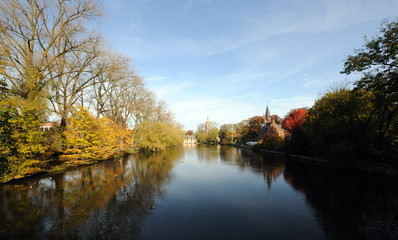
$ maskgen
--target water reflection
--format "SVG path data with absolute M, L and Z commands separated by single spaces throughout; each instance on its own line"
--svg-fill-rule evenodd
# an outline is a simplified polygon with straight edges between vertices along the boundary
M 158 153 L 142 155 L 112 161 L 108 161 L 42 179 L 38 178 L 18 183 L 1 186 L 0 211 L 1 216 L 0 223 L 0 239 L 17 238 L 23 239 L 42 238 L 54 239 L 71 238 L 88 238 L 92 239 L 101 238 L 137 238 L 141 231 L 144 220 L 151 212 L 150 208 L 154 203 L 155 198 L 161 197 L 164 193 L 161 185 L 171 177 L 170 172 L 176 162 L 183 154 L 183 149 L 179 148 Z
M 246 168 L 250 168 L 257 174 L 262 174 L 267 185 L 268 189 L 271 189 L 272 183 L 283 173 L 284 169 L 284 162 L 279 158 L 273 157 L 268 155 L 264 155 L 257 152 L 251 150 L 238 148 L 234 147 L 224 146 L 220 146 L 220 159 L 224 162 L 232 163 L 234 165 L 238 166 L 243 169 Z
M 77 169 L 64 173 L 21 181 L 0 186 L 0 239 L 30 239 L 35 238 L 54 239 L 75 238 L 98 239 L 152 239 L 156 238 L 173 239 L 329 239 L 398 239 L 398 179 L 340 170 L 329 170 L 296 163 L 244 149 L 225 146 L 201 146 L 176 148 L 153 154 L 141 154 Z M 151 206 L 157 205 L 156 210 L 151 210 Z
M 307 203 L 313 208 L 319 225 L 329 239 L 398 239 L 398 180 L 394 178 L 352 171 L 336 170 L 330 170 L 291 162 L 286 163 L 285 179 L 293 188 L 304 195 Z

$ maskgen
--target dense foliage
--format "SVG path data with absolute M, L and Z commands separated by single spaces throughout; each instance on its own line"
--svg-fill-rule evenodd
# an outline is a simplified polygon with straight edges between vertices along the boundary
M 53 1 L 47 0 L 5 0 L 0 3 L 0 182 L 64 166 L 84 164 L 106 159 L 128 151 L 133 147 L 135 134 L 145 132 L 148 126 L 145 122 L 162 125 L 160 137 L 163 137 L 163 128 L 169 128 L 176 125 L 171 112 L 167 110 L 165 103 L 157 100 L 153 92 L 146 89 L 144 81 L 130 66 L 130 60 L 120 54 L 109 51 L 110 47 L 105 44 L 102 35 L 95 30 L 96 19 L 101 16 L 100 3 L 96 0 L 73 0 L 69 1 L 57 0 Z M 169 131 L 167 140 L 162 139 L 160 145 L 150 149 L 157 150 L 182 141 L 182 137 L 179 131 Z M 49 128 L 42 128 L 49 118 L 58 119 L 57 123 L 51 123 Z M 140 134 L 140 140 L 146 140 L 149 136 Z
M 372 160 L 376 161 L 395 160 L 398 152 L 398 22 L 394 21 L 390 23 L 384 22 L 381 28 L 380 35 L 365 42 L 363 48 L 355 50 L 355 55 L 348 56 L 344 64 L 344 69 L 342 73 L 348 74 L 355 73 L 362 73 L 362 77 L 354 83 L 354 89 L 340 88 L 331 89 L 315 102 L 314 106 L 309 111 L 307 120 L 300 131 L 292 134 L 291 138 L 297 139 L 293 145 L 295 152 L 300 149 L 302 153 L 324 157 L 331 159 L 351 159 Z M 296 147 L 301 144 L 300 148 Z
M 124 129 L 106 117 L 98 118 L 94 117 L 87 109 L 80 107 L 74 111 L 71 118 L 71 122 L 64 134 L 66 139 L 65 142 L 66 148 L 63 155 L 60 158 L 64 160 L 82 160 L 87 163 L 98 161 L 98 159 L 105 159 L 113 157 L 120 151 L 127 151 L 131 146 L 132 137 L 128 129 Z
M 166 147 L 179 145 L 183 143 L 184 136 L 184 132 L 181 126 L 173 124 L 169 124 L 158 122 L 143 122 L 138 130 L 135 135 L 136 139 L 136 144 L 137 148 L 142 150 L 149 151 L 153 151 L 164 150 Z
M 363 48 L 355 50 L 355 54 L 346 58 L 344 66 L 343 74 L 361 73 L 362 77 L 354 83 L 354 88 L 340 87 L 331 88 L 322 95 L 308 111 L 302 108 L 291 110 L 282 122 L 283 128 L 289 132 L 283 141 L 270 127 L 259 142 L 258 147 L 274 150 L 284 150 L 291 153 L 321 157 L 332 160 L 345 160 L 349 159 L 383 161 L 395 161 L 398 154 L 398 21 L 382 23 L 380 35 L 366 41 Z M 241 144 L 258 139 L 262 118 L 257 116 L 233 125 L 222 125 L 220 132 L 221 143 L 227 143 L 236 142 Z
M 198 143 L 217 143 L 219 142 L 218 132 L 219 134 L 219 129 L 216 122 L 211 122 L 211 120 L 208 124 L 207 129 L 206 127 L 206 123 L 200 124 L 198 125 L 196 133 Z
M 236 133 L 237 125 L 238 124 L 224 124 L 220 126 L 219 134 L 220 144 L 232 144 L 237 142 L 238 136 L 237 131 Z
M 359 156 L 366 156 L 371 151 L 375 141 L 374 129 L 375 120 L 373 117 L 374 107 L 372 104 L 373 95 L 369 92 L 365 91 L 356 91 L 342 88 L 329 91 L 325 95 L 315 102 L 314 106 L 310 109 L 308 120 L 305 124 L 305 132 L 311 144 L 310 153 L 335 158 Z
M 300 109 L 294 109 L 289 112 L 285 118 L 282 123 L 282 127 L 287 130 L 291 132 L 294 128 L 300 127 L 305 121 L 307 116 L 307 110 L 303 108 L 298 108 Z

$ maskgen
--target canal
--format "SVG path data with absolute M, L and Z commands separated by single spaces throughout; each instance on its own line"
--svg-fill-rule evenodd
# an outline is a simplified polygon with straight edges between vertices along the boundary
M 394 178 L 354 171 L 319 168 L 284 160 L 274 156 L 265 155 L 249 150 L 223 146 L 175 147 L 159 153 L 133 155 L 120 159 L 111 160 L 61 173 L 31 178 L 6 184 L 0 186 L 0 239 L 398 239 L 398 180 Z

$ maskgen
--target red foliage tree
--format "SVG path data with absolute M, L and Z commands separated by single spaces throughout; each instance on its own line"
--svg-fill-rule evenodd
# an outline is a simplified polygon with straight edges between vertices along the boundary
M 295 128 L 300 127 L 305 121 L 308 114 L 307 115 L 307 110 L 303 108 L 298 108 L 300 109 L 295 109 L 291 110 L 289 114 L 287 115 L 282 123 L 282 127 L 285 129 L 289 131 L 291 131 Z

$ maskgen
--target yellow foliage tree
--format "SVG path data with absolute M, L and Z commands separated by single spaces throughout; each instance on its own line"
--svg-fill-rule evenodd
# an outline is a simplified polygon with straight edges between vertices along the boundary
M 72 117 L 70 119 L 70 124 L 65 132 L 66 142 L 66 149 L 64 153 L 60 158 L 64 160 L 82 160 L 86 163 L 91 163 L 99 160 L 113 157 L 118 153 L 126 151 L 131 147 L 131 137 L 127 130 L 123 129 L 108 118 L 96 118 L 86 109 L 78 106 L 78 109 L 72 113 Z
M 43 115 L 42 108 L 39 101 L 24 101 L 16 97 L 17 98 L 7 98 L 0 102 L 0 136 L 0 180 L 4 181 L 19 177 L 34 172 L 35 165 L 40 164 L 40 161 L 44 159 L 47 148 L 44 143 L 43 131 L 40 131 L 41 117 Z
M 152 151 L 157 151 L 165 149 L 167 147 L 182 144 L 184 137 L 184 133 L 181 127 L 171 124 L 167 124 L 159 122 L 142 122 L 140 126 L 136 133 L 136 147 L 141 150 Z

